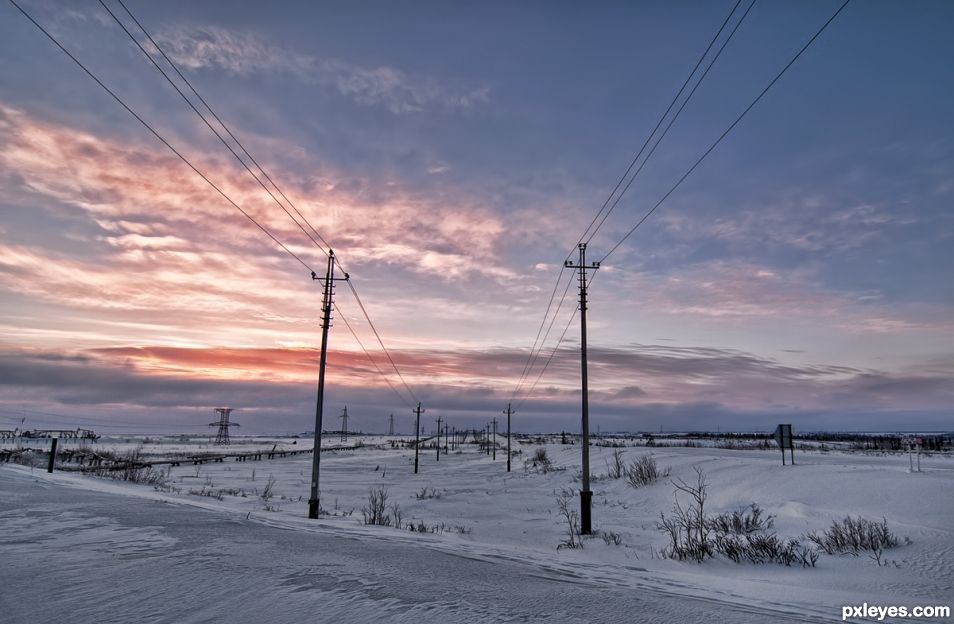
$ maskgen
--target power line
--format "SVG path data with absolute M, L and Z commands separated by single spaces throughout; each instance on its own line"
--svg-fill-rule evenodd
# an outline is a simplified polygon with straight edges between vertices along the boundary
M 161 135 L 71 53 L 14 0 L 9 1 L 77 65 L 128 112 L 189 167 L 233 206 L 303 266 L 314 276 L 315 271 L 266 228 L 245 211 Z M 297 221 L 254 173 L 163 70 L 108 7 L 100 0 L 104 7 L 156 67 L 220 140 L 298 226 L 303 229 Z M 186 79 L 127 8 L 123 5 L 124 9 L 143 31 L 157 49 L 189 86 L 210 112 L 241 148 L 289 203 L 320 240 L 330 247 L 317 231 L 287 198 L 281 190 L 241 144 L 234 135 Z M 411 397 L 415 397 L 383 343 L 354 287 L 349 280 L 349 284 L 378 341 Z M 323 252 L 327 253 L 316 240 L 305 232 L 316 246 Z M 340 261 L 336 259 L 336 263 L 341 266 Z
M 260 165 L 186 77 L 182 73 L 128 8 L 122 0 L 117 0 L 129 16 L 143 32 L 150 42 L 228 134 L 267 180 L 271 183 L 282 197 L 325 245 L 330 249 L 330 245 L 291 201 L 273 179 Z M 228 143 L 215 129 L 204 116 L 128 30 L 103 1 L 99 0 L 100 3 L 186 102 L 249 173 L 269 195 L 322 252 L 327 253 L 315 239 L 303 227 L 248 166 Z M 353 285 L 349 280 L 350 286 L 361 309 L 386 355 L 412 397 L 414 396 L 384 345 Z M 344 271 L 340 258 L 336 256 L 335 263 Z
M 277 198 L 272 192 L 252 170 L 218 131 L 212 125 L 202 112 L 198 109 L 166 72 L 106 4 L 103 0 L 98 1 L 126 34 L 153 65 L 218 139 L 231 153 L 245 169 L 306 236 L 324 253 L 325 251 L 314 237 L 309 233 Z M 126 8 L 126 10 L 150 41 L 160 52 L 166 60 L 172 63 L 165 55 L 149 34 Z M 179 71 L 173 64 L 173 70 Z M 189 84 L 195 94 L 195 89 Z
M 385 373 L 381 369 L 361 340 L 352 326 L 349 322 L 345 313 L 340 308 L 340 304 L 336 303 L 333 305 L 339 314 L 339 318 L 342 319 L 359 346 L 377 371 L 395 393 L 406 406 L 412 409 L 414 406 L 409 402 L 404 397 L 393 384 Z
M 537 385 L 548 368 L 554 356 L 561 346 L 572 323 L 576 316 L 577 310 L 575 308 L 559 339 L 544 364 L 537 377 L 526 392 L 523 398 L 518 402 L 514 408 L 515 410 L 521 406 L 532 394 Z
M 669 121 L 666 127 L 656 140 L 648 153 L 622 190 L 602 217 L 597 225 L 586 239 L 587 244 L 593 239 L 626 193 L 639 174 L 652 157 L 658 147 L 689 102 L 735 34 L 744 21 L 755 4 L 756 0 L 751 0 L 751 2 L 710 61 L 700 77 Z
M 516 395 L 525 378 L 529 373 L 529 369 L 542 331 L 545 325 L 554 301 L 565 267 L 561 265 L 560 271 L 557 276 L 557 278 L 550 296 L 548 304 L 543 318 L 538 329 L 528 357 L 511 399 Z
M 658 145 L 666 135 L 735 33 L 756 1 L 752 0 L 748 8 L 723 43 L 700 78 L 685 99 L 651 149 L 642 163 L 630 177 L 632 171 L 657 132 L 670 113 L 738 9 L 743 0 L 737 0 L 704 50 L 648 136 L 620 178 L 567 257 L 569 259 L 579 243 L 588 242 L 593 238 L 650 158 Z M 541 331 L 546 322 L 556 294 L 561 276 L 565 267 L 561 265 L 561 270 L 536 337 L 512 398 L 516 396 L 543 348 L 546 338 L 537 346 Z M 617 193 L 628 177 L 629 180 L 617 197 Z M 558 311 L 567 295 L 568 287 L 558 307 Z M 550 323 L 551 329 L 556 316 Z M 599 219 L 598 225 L 590 232 Z
M 723 31 L 740 4 L 742 0 L 737 0 L 731 11 L 726 17 L 687 77 L 657 122 L 652 131 L 646 138 L 639 150 L 630 163 L 627 169 L 617 182 L 613 189 L 578 241 L 569 252 L 568 261 L 579 244 L 583 242 L 590 230 L 610 203 L 614 196 L 626 179 L 659 128 L 674 106 Z
M 662 204 L 722 141 L 800 57 L 845 8 L 851 0 L 845 0 L 840 6 L 812 36 L 793 57 L 759 94 L 726 129 L 702 154 L 695 162 L 677 181 L 670 189 L 610 250 L 599 262 L 603 262 L 623 244 Z
M 378 332 L 352 282 L 348 279 L 347 283 L 355 299 L 384 353 L 394 369 L 408 393 L 415 402 L 420 402 L 407 383 L 404 377 L 395 363 L 390 353 L 385 346 Z
M 314 272 L 308 264 L 292 251 L 274 235 L 234 201 L 160 134 L 139 115 L 71 53 L 50 33 L 45 29 L 26 11 L 14 0 L 9 0 L 21 13 L 106 92 L 152 134 L 230 204 L 311 273 Z
M 560 346 L 563 342 L 569 329 L 579 310 L 577 306 L 571 315 L 557 343 L 547 358 L 543 367 L 537 377 L 514 408 L 515 409 L 523 404 L 530 396 L 549 366 Z M 587 284 L 587 289 L 591 286 L 597 274 L 594 271 L 591 275 Z M 571 279 L 570 284 L 574 281 Z
M 527 366 L 525 366 L 524 372 L 516 388 L 511 396 L 511 401 L 515 398 L 527 377 L 528 377 L 542 350 L 551 331 L 574 280 L 574 276 L 571 274 L 560 300 L 543 337 L 535 354 L 531 349 L 531 355 Z M 545 315 L 544 321 L 547 319 Z
M 291 201 L 219 116 L 168 56 L 136 17 L 132 13 L 122 0 L 116 0 L 165 60 L 242 151 L 296 213 L 309 227 L 314 234 L 326 247 L 331 248 L 329 244 Z M 239 156 L 170 78 L 125 26 L 103 1 L 99 0 L 101 4 L 143 53 L 162 74 L 217 137 L 232 153 L 241 164 L 316 246 L 326 253 L 316 239 L 308 232 L 301 225 Z

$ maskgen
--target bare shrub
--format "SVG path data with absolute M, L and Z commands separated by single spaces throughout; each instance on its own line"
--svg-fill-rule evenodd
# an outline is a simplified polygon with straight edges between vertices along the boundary
M 623 458 L 623 453 L 622 449 L 617 448 L 613 451 L 612 458 L 612 462 L 607 465 L 607 472 L 610 477 L 614 479 L 620 479 L 626 472 L 626 467 Z
M 625 474 L 626 480 L 632 487 L 637 488 L 653 484 L 657 482 L 661 476 L 665 477 L 669 475 L 668 468 L 665 472 L 660 473 L 654 457 L 651 455 L 644 455 L 632 461 L 625 469 Z
M 764 515 L 760 507 L 755 503 L 737 510 L 707 517 L 705 513 L 708 485 L 703 470 L 697 466 L 695 470 L 696 478 L 694 483 L 687 483 L 681 480 L 673 480 L 675 501 L 671 517 L 661 512 L 657 528 L 667 534 L 670 543 L 662 552 L 662 556 L 701 562 L 717 553 L 737 563 L 747 562 L 756 564 L 773 563 L 789 566 L 815 567 L 819 555 L 814 549 L 805 546 L 797 539 L 783 540 L 774 533 L 767 532 L 774 526 L 774 515 Z M 680 495 L 689 500 L 684 504 L 680 499 Z
M 667 516 L 661 512 L 657 528 L 666 533 L 670 540 L 669 546 L 663 551 L 664 555 L 682 560 L 689 559 L 701 562 L 712 556 L 713 550 L 705 515 L 705 502 L 707 498 L 708 483 L 703 470 L 697 466 L 693 468 L 696 474 L 695 484 L 689 484 L 680 479 L 672 481 L 675 488 L 672 516 Z M 680 493 L 689 499 L 685 505 L 680 499 Z
M 830 527 L 822 534 L 810 533 L 804 537 L 817 545 L 828 554 L 848 554 L 857 555 L 863 552 L 869 551 L 876 554 L 879 561 L 882 549 L 896 547 L 899 543 L 898 538 L 890 531 L 884 518 L 880 523 L 861 517 L 847 516 L 839 521 L 833 521 Z
M 799 565 L 803 567 L 815 567 L 818 556 L 817 552 L 804 546 L 796 539 L 782 540 L 774 533 L 753 532 L 745 534 L 734 533 L 717 535 L 714 541 L 715 550 L 737 563 L 745 561 L 756 564 L 769 563 L 775 563 L 786 566 Z
M 554 468 L 551 460 L 548 455 L 547 451 L 545 447 L 538 447 L 535 451 L 532 457 L 528 458 L 524 463 L 526 469 L 528 470 L 532 468 L 544 474 L 551 472 Z
M 444 523 L 431 525 L 427 525 L 424 521 L 419 521 L 415 524 L 414 522 L 409 522 L 406 526 L 407 530 L 411 532 L 438 534 L 443 534 L 447 527 Z
M 383 487 L 369 489 L 368 502 L 367 506 L 362 508 L 362 515 L 364 524 L 368 525 L 391 526 L 392 522 L 391 516 L 386 512 L 387 508 L 388 490 Z
M 425 486 L 421 491 L 415 493 L 415 497 L 419 500 L 436 499 L 440 499 L 443 493 L 435 488 L 429 489 Z
M 622 537 L 620 534 L 610 531 L 600 531 L 599 535 L 603 540 L 606 545 L 614 545 L 618 546 L 622 544 Z
M 583 548 L 583 544 L 580 529 L 580 518 L 578 512 L 572 507 L 572 503 L 575 499 L 573 491 L 564 488 L 556 498 L 556 500 L 560 514 L 566 523 L 568 539 L 562 542 L 558 545 L 557 550 L 564 548 Z
M 90 468 L 83 471 L 88 474 L 111 479 L 160 486 L 165 485 L 167 481 L 167 475 L 160 469 L 155 468 L 147 464 L 142 456 L 140 447 L 120 455 L 108 453 L 103 453 L 104 457 L 112 461 L 115 466 L 99 466 Z M 118 469 L 115 464 L 119 465 Z
M 390 508 L 390 513 L 394 526 L 400 528 L 402 525 L 402 512 L 399 503 L 392 503 L 389 508 Z
M 761 508 L 757 504 L 753 503 L 747 507 L 714 516 L 708 517 L 709 528 L 721 534 L 728 534 L 745 535 L 770 530 L 774 525 L 774 515 L 763 516 Z
M 269 475 L 269 477 L 264 487 L 260 496 L 266 503 L 272 498 L 274 494 L 273 490 L 276 483 L 276 479 L 273 475 Z

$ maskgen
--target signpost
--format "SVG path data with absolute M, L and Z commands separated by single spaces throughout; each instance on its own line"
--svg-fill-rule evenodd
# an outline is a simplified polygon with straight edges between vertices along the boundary
M 792 428 L 791 424 L 778 424 L 774 433 L 774 438 L 782 452 L 783 466 L 786 465 L 785 458 L 785 450 L 789 448 L 791 456 L 791 464 L 794 465 L 794 447 L 792 433 Z
M 923 438 L 919 437 L 915 438 L 909 438 L 905 439 L 905 444 L 908 448 L 909 452 L 909 472 L 921 472 L 920 463 L 921 450 L 923 445 Z M 914 459 L 915 451 L 917 458 L 917 466 L 915 470 Z

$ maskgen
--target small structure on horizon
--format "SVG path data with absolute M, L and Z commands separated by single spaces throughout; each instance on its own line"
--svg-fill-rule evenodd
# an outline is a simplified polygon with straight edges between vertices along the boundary
M 218 426 L 218 432 L 214 444 L 219 445 L 230 445 L 229 430 L 231 426 L 239 427 L 239 423 L 230 422 L 229 417 L 234 408 L 226 407 L 213 408 L 215 413 L 219 418 L 217 422 L 208 423 L 210 427 Z

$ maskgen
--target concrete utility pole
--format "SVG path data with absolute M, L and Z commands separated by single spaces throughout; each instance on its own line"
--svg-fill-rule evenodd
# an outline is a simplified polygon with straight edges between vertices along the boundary
M 507 472 L 511 472 L 511 417 L 513 413 L 510 402 L 508 403 L 508 407 L 505 411 L 507 418 Z
M 322 316 L 322 337 L 317 392 L 312 474 L 311 488 L 309 502 L 309 519 L 317 519 L 320 507 L 319 499 L 320 455 L 322 428 L 324 381 L 327 358 L 327 348 L 329 329 L 331 325 L 334 287 L 334 280 L 339 279 L 347 280 L 349 276 L 346 272 L 342 278 L 334 278 L 334 269 L 335 259 L 333 250 L 329 249 L 328 264 L 323 286 Z M 313 271 L 312 280 L 320 279 Z
M 486 453 L 489 456 L 491 451 L 490 448 L 490 426 L 488 423 L 485 428 Z
M 599 262 L 594 262 L 587 266 L 585 259 L 586 243 L 579 243 L 579 264 L 574 266 L 570 260 L 565 261 L 565 267 L 579 270 L 579 277 L 581 324 L 581 354 L 582 404 L 582 489 L 580 493 L 581 511 L 581 534 L 588 535 L 592 533 L 591 507 L 592 495 L 590 488 L 589 453 L 588 379 L 587 372 L 587 345 L 586 322 L 587 298 L 587 276 L 586 271 L 599 269 Z
M 436 461 L 440 462 L 439 461 L 440 457 L 440 446 L 441 428 L 442 418 L 439 416 L 437 419 L 436 449 L 437 449 Z
M 496 447 L 497 425 L 497 419 L 495 416 L 492 421 L 493 425 L 492 445 L 493 461 L 495 461 L 496 457 Z
M 414 473 L 418 475 L 419 465 L 419 445 L 420 423 L 420 414 L 424 411 L 421 407 L 421 403 L 419 401 L 417 408 L 414 410 L 416 414 L 415 435 L 415 464 Z

